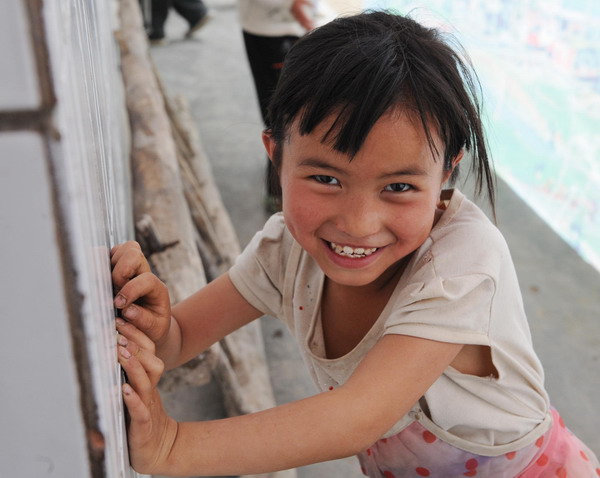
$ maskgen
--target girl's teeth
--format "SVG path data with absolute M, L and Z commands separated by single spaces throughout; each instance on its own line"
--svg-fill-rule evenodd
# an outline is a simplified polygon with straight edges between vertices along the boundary
M 349 246 L 341 246 L 331 242 L 329 244 L 331 249 L 340 255 L 350 257 L 363 257 L 367 256 L 371 254 L 377 250 L 377 248 L 363 248 L 359 247 L 355 249 Z

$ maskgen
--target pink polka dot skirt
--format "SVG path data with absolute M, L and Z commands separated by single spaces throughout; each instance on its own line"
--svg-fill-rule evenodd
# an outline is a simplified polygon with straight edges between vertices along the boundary
M 442 478 L 482 477 L 495 478 L 600 478 L 600 464 L 593 452 L 567 429 L 558 413 L 553 409 L 553 424 L 550 430 L 533 443 L 524 448 L 494 457 L 478 455 L 460 449 L 443 441 L 418 422 L 413 423 L 396 435 L 379 441 L 358 456 L 363 473 L 372 478 L 417 478 L 421 477 Z

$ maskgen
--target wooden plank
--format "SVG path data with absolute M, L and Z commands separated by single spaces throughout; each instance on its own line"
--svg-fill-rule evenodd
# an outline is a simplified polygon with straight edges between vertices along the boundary
M 122 31 L 119 36 L 127 101 L 132 128 L 132 157 L 134 176 L 134 202 L 138 227 L 146 244 L 154 244 L 153 250 L 145 250 L 153 267 L 172 292 L 172 302 L 177 302 L 201 287 L 207 278 L 203 273 L 201 278 L 198 271 L 209 272 L 209 280 L 229 268 L 240 251 L 239 243 L 214 181 L 207 158 L 203 151 L 188 110 L 181 99 L 171 103 L 149 58 L 147 41 L 143 30 L 139 6 L 135 0 L 121 0 Z M 275 406 L 275 402 L 270 383 L 260 326 L 257 321 L 232 334 L 213 346 L 202 358 L 211 365 L 224 393 L 226 410 L 231 415 L 250 413 Z M 296 476 L 294 470 L 255 476 L 279 478 Z M 205 260 L 203 267 L 199 250 Z M 178 380 L 171 380 L 171 387 Z

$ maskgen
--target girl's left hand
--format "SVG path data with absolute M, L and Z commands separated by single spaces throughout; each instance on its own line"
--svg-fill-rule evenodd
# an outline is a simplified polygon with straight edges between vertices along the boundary
M 164 370 L 164 363 L 154 355 L 155 349 L 154 343 L 145 334 L 130 323 L 117 318 L 118 342 L 118 360 L 127 374 L 128 382 L 122 386 L 124 401 L 129 413 L 128 440 L 131 466 L 138 472 L 145 474 L 161 473 L 166 470 L 166 464 L 177 433 L 178 423 L 165 413 L 157 387 L 158 382 Z

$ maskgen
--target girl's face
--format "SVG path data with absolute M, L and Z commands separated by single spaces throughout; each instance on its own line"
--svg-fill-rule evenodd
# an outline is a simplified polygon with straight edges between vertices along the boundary
M 419 247 L 428 236 L 439 214 L 437 207 L 441 190 L 452 171 L 444 171 L 442 158 L 434 159 L 424 131 L 418 120 L 403 112 L 392 111 L 384 116 L 375 124 L 362 147 L 351 162 L 348 155 L 336 151 L 320 141 L 334 120 L 331 116 L 308 135 L 300 135 L 294 122 L 288 140 L 282 142 L 282 160 L 280 175 L 285 222 L 294 238 L 317 262 L 329 280 L 344 286 L 383 286 L 399 267 L 401 261 Z M 263 139 L 268 153 L 271 158 L 276 145 L 270 136 L 264 134 Z M 433 128 L 432 132 L 438 151 L 443 151 L 442 143 Z

